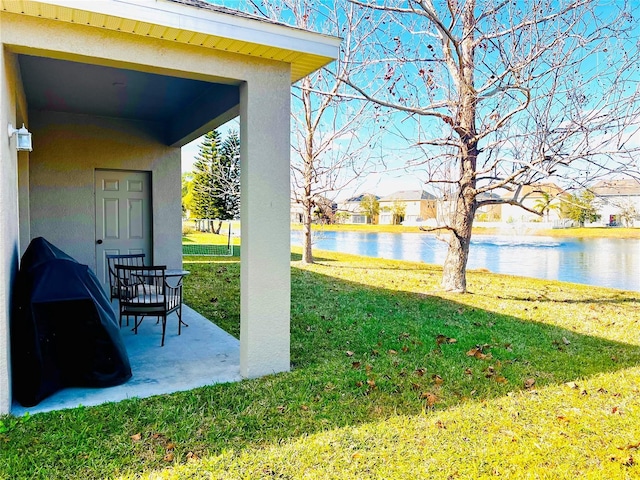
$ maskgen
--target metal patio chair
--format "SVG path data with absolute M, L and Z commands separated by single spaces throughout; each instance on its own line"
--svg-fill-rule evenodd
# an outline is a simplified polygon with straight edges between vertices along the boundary
M 110 300 L 117 299 L 118 297 L 118 291 L 116 287 L 117 284 L 116 279 L 116 265 L 137 266 L 144 266 L 145 253 L 139 253 L 137 254 L 107 254 L 106 256 L 109 280 L 109 286 Z
M 164 346 L 167 318 L 169 314 L 176 312 L 178 319 L 178 335 L 180 335 L 182 325 L 188 326 L 182 319 L 182 273 L 167 274 L 166 266 L 142 266 L 116 265 L 116 276 L 119 307 L 120 325 L 124 317 L 134 316 L 134 333 L 138 334 L 138 328 L 145 316 L 157 317 L 162 324 L 162 335 L 161 346 Z

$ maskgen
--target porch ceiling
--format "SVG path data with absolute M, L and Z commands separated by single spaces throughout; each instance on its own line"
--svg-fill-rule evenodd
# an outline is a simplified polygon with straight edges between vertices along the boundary
M 238 86 L 160 75 L 131 70 L 21 54 L 19 60 L 26 97 L 30 110 L 43 110 L 156 122 L 161 125 L 161 141 L 169 145 L 187 143 L 184 139 L 187 134 L 236 107 L 239 102 Z

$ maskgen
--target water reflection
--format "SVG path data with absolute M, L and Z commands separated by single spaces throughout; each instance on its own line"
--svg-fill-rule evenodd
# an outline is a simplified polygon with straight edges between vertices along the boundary
M 485 268 L 493 272 L 603 286 L 631 290 L 640 290 L 640 239 L 558 239 L 550 237 L 506 235 L 499 236 L 477 236 L 472 238 L 468 268 L 473 269 Z M 442 265 L 446 255 L 446 244 L 431 235 L 416 233 L 393 234 L 387 233 L 336 232 L 323 231 L 316 235 L 314 248 L 381 258 L 410 260 Z M 292 245 L 301 245 L 301 232 L 295 230 L 292 234 Z

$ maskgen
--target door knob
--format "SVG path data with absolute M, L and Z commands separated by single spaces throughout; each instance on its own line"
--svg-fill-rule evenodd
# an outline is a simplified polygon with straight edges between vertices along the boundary
M 100 245 L 104 242 L 103 241 L 102 239 L 98 239 L 97 241 L 96 239 L 96 244 Z

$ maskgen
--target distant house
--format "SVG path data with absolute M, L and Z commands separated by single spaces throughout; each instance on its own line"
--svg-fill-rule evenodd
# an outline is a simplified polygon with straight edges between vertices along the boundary
M 477 209 L 475 219 L 479 221 L 488 222 L 497 222 L 501 220 L 502 216 L 502 210 L 503 204 L 489 204 L 482 206 Z M 478 195 L 476 199 L 480 202 L 486 200 L 501 200 L 501 197 L 495 193 L 487 192 Z
M 379 199 L 380 209 L 379 223 L 384 225 L 395 224 L 399 224 L 403 222 L 411 223 L 436 217 L 436 197 L 422 190 L 405 190 L 403 191 L 398 191 Z
M 608 225 L 617 225 L 634 226 L 635 222 L 640 221 L 640 181 L 633 179 L 619 179 L 617 180 L 603 180 L 595 184 L 589 189 L 596 197 L 594 205 L 601 216 L 601 223 Z
M 351 197 L 338 203 L 336 216 L 339 222 L 347 224 L 369 224 L 376 220 L 371 218 L 362 211 L 361 204 L 362 199 L 367 196 L 372 195 L 378 200 L 381 198 L 371 193 L 364 193 L 359 195 Z
M 515 222 L 548 222 L 552 223 L 560 220 L 560 206 L 563 197 L 567 195 L 562 188 L 555 184 L 551 183 L 539 183 L 535 184 L 527 185 L 522 186 L 517 199 L 526 207 L 535 210 L 544 212 L 542 216 L 530 212 L 516 205 L 502 204 L 502 221 L 510 223 Z M 509 192 L 501 197 L 505 200 L 513 198 L 513 192 Z
M 337 208 L 337 203 L 323 196 L 314 196 L 313 199 L 314 205 L 312 209 L 312 223 L 334 223 L 334 218 Z M 292 199 L 291 206 L 291 223 L 303 223 L 304 219 L 304 209 L 302 203 Z

